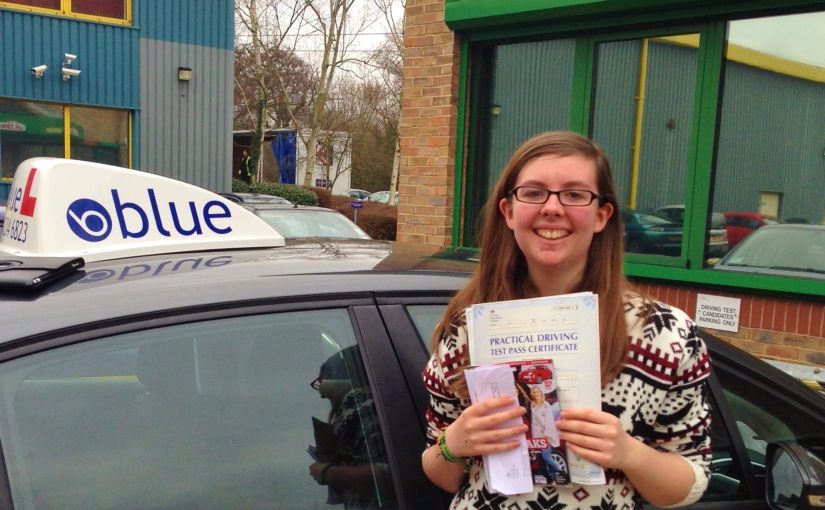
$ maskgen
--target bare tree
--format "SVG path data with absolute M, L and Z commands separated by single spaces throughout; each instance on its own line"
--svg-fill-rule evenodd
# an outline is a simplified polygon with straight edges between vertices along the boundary
M 293 119 L 307 152 L 304 185 L 310 185 L 312 180 L 312 172 L 315 166 L 316 148 L 333 85 L 340 74 L 346 71 L 348 65 L 364 63 L 364 59 L 353 56 L 353 44 L 357 35 L 363 33 L 376 20 L 353 0 L 302 0 L 304 8 L 301 12 L 300 23 L 296 23 L 297 31 L 311 34 L 321 41 L 317 48 L 320 52 L 320 58 L 316 60 L 318 75 L 318 85 L 313 98 L 312 110 L 308 118 L 303 122 Z
M 278 0 L 235 0 L 236 30 L 236 60 L 235 83 L 236 124 L 249 126 L 253 132 L 251 152 L 252 163 L 258 172 L 256 178 L 261 179 L 260 150 L 265 130 L 271 126 L 285 127 L 305 117 L 312 104 L 312 97 L 317 86 L 315 73 L 311 66 L 297 55 L 290 46 L 284 43 L 284 34 L 299 24 L 305 8 L 302 1 L 289 3 Z
M 236 0 L 239 23 L 239 35 L 236 51 L 238 66 L 236 73 L 236 105 L 250 105 L 236 109 L 236 119 L 247 125 L 266 127 L 267 122 L 278 126 L 295 128 L 306 150 L 304 184 L 310 186 L 320 147 L 327 148 L 353 147 L 356 142 L 351 134 L 347 143 L 329 143 L 328 138 L 341 138 L 341 133 L 352 132 L 354 123 L 373 126 L 374 122 L 366 120 L 365 107 L 369 107 L 397 132 L 400 88 L 400 50 L 403 46 L 399 22 L 384 23 L 391 28 L 388 40 L 380 49 L 363 55 L 354 45 L 355 39 L 377 21 L 377 16 L 398 16 L 392 10 L 392 3 L 399 0 L 375 0 L 373 4 L 351 0 L 294 0 L 288 3 L 282 0 Z M 336 102 L 344 87 L 339 85 L 360 73 L 369 85 L 359 93 L 347 92 L 348 99 Z M 339 157 L 324 158 L 337 164 L 335 169 L 327 165 L 328 182 L 332 182 L 345 170 L 337 166 L 343 159 Z M 257 115 L 257 96 L 265 96 L 262 115 Z M 251 8 L 256 1 L 257 22 L 251 22 Z M 382 83 L 381 94 L 376 93 L 375 82 Z M 393 88 L 385 85 L 395 79 Z M 346 106 L 353 110 L 345 114 Z
M 390 185 L 389 203 L 393 206 L 395 199 L 395 192 L 398 188 L 398 179 L 400 167 L 400 118 L 404 36 L 403 30 L 404 24 L 405 0 L 373 0 L 377 8 L 383 15 L 385 25 L 389 28 L 386 40 L 376 51 L 373 56 L 373 60 L 380 70 L 379 75 L 389 93 L 385 96 L 386 101 L 382 103 L 377 111 L 394 131 L 395 137 L 395 144 Z
M 251 56 L 253 61 L 252 74 L 255 84 L 252 101 L 247 101 L 247 110 L 250 103 L 254 104 L 254 115 L 250 110 L 249 115 L 255 119 L 255 123 L 250 150 L 250 166 L 256 170 L 256 174 L 249 179 L 260 180 L 260 151 L 264 133 L 266 112 L 266 90 L 264 82 L 264 71 L 262 63 L 262 49 L 260 37 L 259 8 L 258 0 L 238 0 L 235 6 L 236 20 L 240 22 L 251 35 L 252 40 L 251 49 Z M 263 5 L 265 12 L 267 5 Z

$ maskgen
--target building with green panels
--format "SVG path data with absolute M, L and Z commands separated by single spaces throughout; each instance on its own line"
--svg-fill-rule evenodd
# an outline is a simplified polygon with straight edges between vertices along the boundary
M 233 3 L 228 0 L 83 0 L 0 0 L 0 199 L 4 198 L 15 168 L 22 160 L 36 156 L 67 157 L 129 167 L 176 178 L 218 191 L 231 188 L 232 98 L 234 55 Z
M 402 154 L 407 156 L 402 178 L 399 236 L 415 238 L 422 229 L 421 221 L 405 211 L 404 190 L 418 209 L 432 191 L 417 188 L 423 174 L 449 177 L 449 243 L 456 248 L 475 248 L 481 212 L 491 188 L 513 150 L 524 140 L 543 130 L 571 130 L 587 135 L 603 147 L 611 161 L 624 211 L 678 215 L 682 229 L 673 252 L 626 244 L 625 271 L 640 287 L 695 314 L 698 294 L 741 299 L 738 331 L 722 331 L 731 341 L 762 356 L 809 363 L 825 363 L 825 279 L 816 264 L 797 274 L 721 271 L 713 266 L 753 226 L 739 228 L 738 221 L 786 221 L 825 224 L 825 68 L 824 1 L 572 0 L 505 2 L 490 0 L 448 0 L 442 3 L 444 22 L 427 18 L 437 2 L 421 0 L 408 3 L 407 63 L 402 116 Z M 424 130 L 419 105 L 446 103 L 454 104 L 451 132 L 449 164 L 439 169 L 415 167 L 427 153 L 418 151 L 415 137 Z M 429 55 L 453 55 L 453 96 L 445 98 L 424 79 L 429 73 L 416 67 Z M 807 244 L 786 249 L 820 254 L 816 233 Z

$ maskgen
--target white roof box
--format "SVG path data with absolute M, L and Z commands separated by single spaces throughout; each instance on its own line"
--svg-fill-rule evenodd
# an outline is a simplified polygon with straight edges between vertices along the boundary
M 175 180 L 139 171 L 95 163 L 53 158 L 34 158 L 25 161 L 17 168 L 8 201 L 0 251 L 23 257 L 82 257 L 87 261 L 111 259 L 152 254 L 223 249 L 284 246 L 284 238 L 266 223 L 251 212 L 207 190 Z

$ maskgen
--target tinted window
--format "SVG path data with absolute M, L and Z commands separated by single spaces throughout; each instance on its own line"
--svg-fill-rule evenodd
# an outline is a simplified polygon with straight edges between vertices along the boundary
M 758 480 L 762 482 L 765 471 L 765 456 L 768 443 L 778 441 L 794 441 L 810 447 L 823 446 L 823 432 L 819 427 L 818 422 L 800 414 L 800 409 L 788 403 L 787 399 L 775 393 L 778 388 L 775 382 L 754 381 L 726 371 L 717 366 L 714 369 L 723 388 L 724 396 L 736 426 L 736 430 L 725 431 L 720 420 L 714 420 L 713 429 L 713 472 L 717 473 L 713 492 L 706 494 L 705 499 L 715 499 L 726 492 L 729 496 L 736 485 L 735 480 L 742 480 L 733 460 L 733 453 L 727 440 L 727 434 L 739 434 L 742 439 L 749 462 Z M 721 483 L 719 475 L 730 477 L 725 483 Z M 760 493 L 752 496 L 762 498 L 761 488 Z
M 429 350 L 430 341 L 436 326 L 443 316 L 446 305 L 413 305 L 406 308 L 412 319 L 416 329 L 419 335 Z
M 59 9 L 60 7 L 61 0 L 4 0 L 4 2 L 15 5 L 43 8 L 50 9 Z
M 126 4 L 125 0 L 71 0 L 71 9 L 74 13 L 105 17 L 119 19 L 124 19 L 126 16 Z
M 15 505 L 18 509 L 176 508 L 181 509 L 226 509 L 323 508 L 346 501 L 352 506 L 390 508 L 394 506 L 386 454 L 372 398 L 346 310 L 327 310 L 210 321 L 126 334 L 44 352 L 6 363 L 0 369 L 0 393 L 5 404 L 0 417 L 0 432 Z M 328 485 L 320 485 L 309 473 L 313 458 L 337 464 L 326 472 Z M 351 484 L 335 486 L 343 474 L 350 475 Z

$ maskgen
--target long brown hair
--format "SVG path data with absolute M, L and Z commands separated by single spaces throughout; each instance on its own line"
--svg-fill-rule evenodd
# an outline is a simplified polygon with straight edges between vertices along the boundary
M 441 337 L 450 333 L 450 323 L 455 323 L 463 310 L 471 304 L 537 297 L 539 291 L 529 279 L 526 260 L 497 206 L 502 199 L 512 200 L 510 193 L 523 167 L 535 159 L 544 156 L 582 156 L 595 163 L 598 192 L 602 199 L 601 204 L 611 203 L 614 211 L 602 232 L 595 234 L 590 247 L 584 275 L 574 292 L 589 291 L 599 295 L 601 371 L 601 383 L 606 386 L 621 370 L 627 351 L 627 327 L 624 311 L 624 296 L 629 288 L 622 271 L 623 234 L 615 188 L 609 163 L 601 149 L 588 139 L 571 132 L 545 132 L 525 141 L 512 155 L 485 206 L 486 215 L 482 233 L 480 262 L 470 281 L 451 301 L 433 335 L 432 348 L 434 353 Z M 465 384 L 462 376 L 456 383 L 459 390 Z M 462 363 L 466 368 L 470 359 L 463 359 Z

